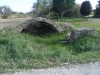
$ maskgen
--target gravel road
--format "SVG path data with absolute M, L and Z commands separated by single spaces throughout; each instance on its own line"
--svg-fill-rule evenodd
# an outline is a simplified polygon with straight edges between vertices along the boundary
M 65 65 L 61 67 L 50 68 L 46 69 L 34 69 L 26 71 L 25 70 L 23 71 L 10 73 L 0 74 L 1 75 L 100 75 L 100 62 L 98 62 L 94 63 L 85 64 L 77 65 L 73 65 L 69 66 Z

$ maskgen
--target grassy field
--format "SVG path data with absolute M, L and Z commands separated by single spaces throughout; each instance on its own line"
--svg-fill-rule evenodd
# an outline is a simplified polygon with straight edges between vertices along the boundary
M 90 37 L 85 37 L 75 41 L 74 43 L 70 44 L 65 43 L 61 43 L 61 40 L 64 40 L 65 38 L 66 33 L 70 31 L 68 30 L 64 32 L 59 33 L 55 33 L 44 35 L 39 36 L 34 34 L 32 35 L 30 34 L 18 33 L 11 31 L 11 28 L 4 28 L 4 29 L 0 31 L 0 72 L 5 72 L 13 70 L 22 69 L 41 68 L 45 68 L 54 66 L 58 66 L 64 63 L 68 62 L 73 64 L 84 63 L 99 61 L 100 61 L 100 26 L 100 20 L 98 19 L 90 19 L 86 21 L 85 21 L 81 18 L 68 18 L 70 19 L 65 18 L 64 17 L 63 22 L 67 22 L 72 23 L 74 27 L 91 27 L 96 29 L 97 31 L 96 35 L 94 35 Z

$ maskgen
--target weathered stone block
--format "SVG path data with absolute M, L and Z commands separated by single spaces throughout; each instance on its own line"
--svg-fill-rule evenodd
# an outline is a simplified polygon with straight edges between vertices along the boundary
M 89 28 L 83 27 L 81 28 L 74 28 L 71 33 L 68 33 L 66 37 L 66 40 L 69 42 L 73 42 L 77 39 L 84 36 L 88 35 L 89 36 L 94 35 L 96 32 L 96 30 L 92 28 Z

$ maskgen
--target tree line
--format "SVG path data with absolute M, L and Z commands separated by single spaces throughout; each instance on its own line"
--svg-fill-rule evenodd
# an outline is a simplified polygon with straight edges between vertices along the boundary
M 33 4 L 33 11 L 34 15 L 38 16 L 39 17 L 45 17 L 49 18 L 47 17 L 51 18 L 50 17 L 59 19 L 61 22 L 61 20 L 63 16 L 66 17 L 80 17 L 84 16 L 84 19 L 86 15 L 87 17 L 92 11 L 92 7 L 90 1 L 86 1 L 88 0 L 84 1 L 81 5 L 75 3 L 75 0 L 37 0 L 37 3 Z M 100 15 L 100 1 L 98 1 L 98 4 L 95 10 L 94 11 L 95 14 L 94 15 L 95 17 L 99 17 Z
M 25 17 L 25 15 L 27 15 L 22 12 L 16 12 L 12 10 L 9 6 L 5 5 L 1 6 L 0 7 L 0 17 L 4 19 L 6 19 L 6 18 L 15 16 L 17 18 Z
M 90 2 L 86 0 L 87 1 L 85 1 L 80 5 L 81 4 L 77 4 L 76 5 L 75 0 L 37 0 L 37 2 L 33 4 L 32 8 L 34 9 L 32 10 L 33 11 L 26 13 L 30 15 L 30 14 L 35 16 L 36 17 L 44 17 L 52 19 L 56 19 L 61 21 L 63 17 L 80 17 L 84 16 L 84 19 L 86 15 L 87 17 L 92 11 L 92 7 Z M 4 6 L 0 6 L 0 10 L 1 18 L 8 18 L 8 16 L 10 16 L 12 14 L 16 14 L 16 12 L 12 11 L 12 10 L 9 6 L 5 5 Z M 94 17 L 100 17 L 100 0 L 99 0 L 95 10 L 93 10 L 94 14 Z

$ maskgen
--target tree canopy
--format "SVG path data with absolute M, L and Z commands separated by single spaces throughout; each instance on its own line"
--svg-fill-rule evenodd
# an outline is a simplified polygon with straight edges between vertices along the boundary
M 84 1 L 81 6 L 80 10 L 80 14 L 84 16 L 84 17 L 89 15 L 90 14 L 92 10 L 91 3 L 88 1 Z
M 65 12 L 70 10 L 73 9 L 73 8 L 75 4 L 75 0 L 53 0 L 52 8 L 52 12 L 53 11 L 58 14 L 58 16 L 60 17 L 60 21 L 61 20 Z
M 39 16 L 39 17 L 44 15 L 45 13 L 45 15 L 49 13 L 51 10 L 52 4 L 52 0 L 37 0 L 37 3 L 34 3 L 32 9 L 33 7 L 33 12 L 37 15 L 35 16 Z
M 3 15 L 0 17 L 4 18 L 7 18 L 12 12 L 11 8 L 9 6 L 3 5 L 5 6 L 0 6 L 0 13 Z
M 98 1 L 98 6 L 97 4 L 94 16 L 96 17 L 100 17 L 100 1 Z

